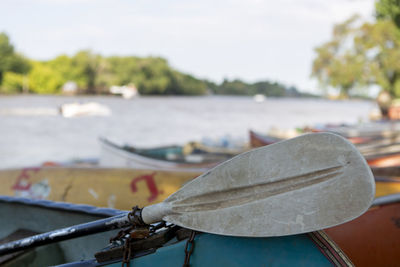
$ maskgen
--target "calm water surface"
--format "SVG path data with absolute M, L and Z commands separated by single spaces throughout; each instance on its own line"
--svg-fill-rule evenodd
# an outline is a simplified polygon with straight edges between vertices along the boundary
M 0 168 L 8 168 L 37 165 L 45 161 L 66 161 L 78 158 L 98 157 L 99 153 L 98 136 L 104 136 L 120 143 L 128 143 L 143 147 L 173 144 L 183 144 L 188 141 L 201 140 L 205 137 L 212 138 L 219 138 L 229 135 L 234 139 L 248 141 L 248 129 L 265 132 L 274 127 L 288 129 L 296 127 L 326 123 L 354 123 L 367 120 L 368 114 L 374 106 L 373 102 L 363 101 L 335 101 L 312 99 L 276 99 L 270 98 L 261 103 L 257 103 L 250 97 L 141 97 L 130 101 L 115 97 L 100 97 L 94 96 L 84 97 L 44 96 L 2 96 L 0 100 Z M 65 118 L 56 113 L 61 104 L 73 102 L 96 102 L 111 108 L 112 114 L 106 117 L 96 116 Z

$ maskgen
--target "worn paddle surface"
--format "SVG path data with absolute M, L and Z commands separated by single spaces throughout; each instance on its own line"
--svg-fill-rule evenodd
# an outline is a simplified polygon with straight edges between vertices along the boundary
M 148 223 L 163 220 L 188 228 L 218 234 L 244 236 L 277 236 L 294 234 L 312 231 L 336 225 L 354 219 L 368 209 L 374 197 L 375 189 L 373 176 L 363 157 L 351 143 L 338 135 L 326 133 L 305 135 L 244 153 L 220 165 L 192 181 L 161 203 L 144 208 L 142 214 L 144 221 Z

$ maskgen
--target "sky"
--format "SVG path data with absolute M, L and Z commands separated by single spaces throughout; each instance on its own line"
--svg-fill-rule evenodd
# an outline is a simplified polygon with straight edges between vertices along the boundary
M 106 56 L 114 55 L 125 56 L 160 56 L 166 58 L 172 67 L 200 78 L 210 79 L 215 82 L 220 82 L 225 78 L 231 79 L 238 78 L 250 82 L 262 80 L 276 81 L 289 86 L 295 86 L 302 91 L 317 92 L 317 82 L 310 77 L 312 61 L 315 57 L 314 48 L 329 40 L 334 24 L 342 22 L 356 13 L 368 20 L 372 20 L 374 9 L 374 0 L 337 0 L 333 1 L 321 0 L 200 0 L 163 0 L 37 0 L 0 0 L 0 32 L 6 32 L 17 51 L 32 59 L 47 60 L 62 54 L 72 55 L 81 49 L 88 49 Z

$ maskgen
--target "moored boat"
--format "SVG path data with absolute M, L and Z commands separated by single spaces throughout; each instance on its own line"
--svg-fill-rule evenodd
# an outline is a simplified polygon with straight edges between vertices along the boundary
M 4 243 L 36 234 L 66 227 L 71 225 L 89 222 L 125 213 L 119 210 L 111 209 L 98 208 L 91 206 L 63 203 L 41 200 L 33 200 L 24 198 L 0 196 L 0 214 L 2 227 L 0 227 L 0 243 Z M 0 257 L 0 266 L 45 266 L 61 264 L 66 262 L 77 261 L 93 257 L 94 253 L 100 250 L 109 240 L 109 235 L 115 234 L 115 231 L 107 234 L 94 234 L 87 237 L 74 239 L 44 246 L 29 250 L 6 255 Z
M 201 233 L 197 233 L 193 240 L 194 248 L 189 259 L 191 266 L 295 266 L 351 266 L 351 263 L 341 250 L 321 231 L 309 233 L 280 237 L 259 238 L 233 237 Z M 9 197 L 0 197 L 0 215 L 3 219 L 0 234 L 1 241 L 9 241 L 35 233 L 39 233 L 71 225 L 116 215 L 123 214 L 124 211 L 112 209 L 100 209 L 88 206 L 60 203 L 48 201 L 31 200 Z M 0 263 L 5 266 L 22 266 L 28 264 L 43 266 L 62 264 L 62 266 L 121 266 L 124 251 L 124 247 L 115 242 L 107 248 L 103 249 L 109 242 L 110 237 L 117 236 L 115 231 L 105 233 L 93 234 L 82 237 L 8 255 L 0 257 Z M 192 232 L 186 229 L 175 226 L 171 226 L 154 234 L 149 238 L 132 242 L 131 246 L 134 251 L 133 257 L 130 261 L 131 266 L 181 266 L 185 261 L 185 248 Z
M 356 266 L 398 266 L 399 262 L 400 240 L 399 222 L 400 206 L 400 194 L 395 194 L 375 199 L 373 206 L 365 214 L 354 220 L 338 226 L 324 230 L 341 248 Z
M 99 139 L 101 146 L 100 166 L 109 167 L 123 167 L 143 169 L 181 170 L 203 172 L 230 158 L 240 152 L 234 153 L 230 151 L 208 151 L 189 146 L 185 147 L 181 146 L 171 146 L 148 149 L 141 149 L 130 146 L 120 146 L 104 138 Z
M 356 149 L 341 137 L 330 134 L 313 134 L 300 137 L 244 153 L 214 168 L 188 183 L 161 203 L 145 207 L 141 209 L 135 207 L 131 212 L 100 220 L 73 226 L 26 238 L 0 245 L 0 256 L 26 249 L 79 237 L 79 240 L 90 238 L 91 234 L 120 228 L 124 229 L 111 239 L 112 245 L 96 254 L 96 260 L 75 262 L 73 266 L 90 266 L 126 264 L 133 261 L 140 266 L 166 265 L 177 266 L 177 260 L 185 265 L 190 263 L 198 266 L 215 265 L 241 266 L 245 265 L 312 266 L 351 265 L 339 248 L 321 233 L 314 235 L 309 241 L 305 240 L 307 233 L 334 226 L 351 220 L 363 214 L 371 205 L 375 189 L 375 184 L 370 170 L 362 156 Z M 188 242 L 181 243 L 177 232 L 185 228 L 190 229 Z M 11 215 L 16 212 L 25 212 L 28 208 L 24 207 L 11 212 L 7 205 L 0 205 L 0 209 Z M 38 217 L 28 223 L 44 224 L 48 218 L 36 211 Z M 21 217 L 14 221 L 10 217 L 12 230 L 18 227 Z M 85 258 L 80 256 L 86 248 L 84 242 L 81 250 L 76 257 Z M 197 231 L 210 233 L 195 236 Z M 3 227 L 2 231 L 9 232 L 7 227 Z M 186 257 L 179 260 L 179 254 Z M 57 218 L 62 219 L 62 215 L 58 214 Z M 134 259 L 141 256 L 139 260 Z
M 259 147 L 272 144 L 279 141 L 282 141 L 283 139 L 276 137 L 265 135 L 259 133 L 252 130 L 249 130 L 249 134 L 250 144 L 253 148 Z

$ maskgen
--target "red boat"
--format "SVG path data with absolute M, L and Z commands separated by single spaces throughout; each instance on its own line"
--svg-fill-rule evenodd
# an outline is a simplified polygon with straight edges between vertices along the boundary
M 400 194 L 395 194 L 378 198 L 374 202 L 373 206 L 364 214 L 356 219 L 338 226 L 326 229 L 325 231 L 350 259 L 356 266 L 399 266 L 400 259 Z

